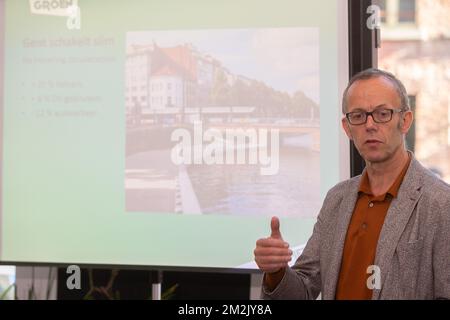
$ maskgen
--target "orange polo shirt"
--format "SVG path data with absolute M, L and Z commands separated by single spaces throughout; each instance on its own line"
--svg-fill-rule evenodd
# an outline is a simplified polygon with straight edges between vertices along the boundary
M 367 268 L 374 263 L 378 239 L 389 207 L 393 198 L 397 197 L 398 191 L 405 175 L 410 162 L 410 158 L 399 175 L 387 192 L 379 196 L 374 196 L 371 190 L 369 181 L 366 170 L 362 177 L 358 192 L 358 197 L 350 223 L 346 235 L 341 266 L 336 294 L 336 299 L 344 299 L 348 300 L 355 299 L 371 299 L 372 295 L 372 290 L 367 287 L 367 279 L 372 275 L 367 272 Z

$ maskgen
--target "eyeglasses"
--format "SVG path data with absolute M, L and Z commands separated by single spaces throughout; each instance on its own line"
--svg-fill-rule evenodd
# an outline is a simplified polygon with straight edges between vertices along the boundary
M 374 122 L 379 123 L 385 123 L 391 120 L 394 113 L 400 113 L 406 110 L 399 108 L 401 109 L 377 109 L 371 112 L 361 111 L 350 112 L 345 114 L 345 115 L 351 125 L 361 125 L 366 123 L 369 115 L 371 115 Z

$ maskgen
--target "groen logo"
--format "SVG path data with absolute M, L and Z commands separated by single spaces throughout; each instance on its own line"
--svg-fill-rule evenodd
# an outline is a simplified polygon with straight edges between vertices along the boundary
M 72 6 L 77 6 L 77 0 L 30 0 L 30 4 L 31 12 L 34 14 L 52 15 L 59 16 L 69 16 L 68 9 Z
M 68 17 L 66 25 L 69 30 L 79 30 L 81 27 L 81 13 L 80 8 L 78 5 L 78 0 L 30 0 L 30 9 L 32 14 L 42 15 L 46 15 L 64 17 Z

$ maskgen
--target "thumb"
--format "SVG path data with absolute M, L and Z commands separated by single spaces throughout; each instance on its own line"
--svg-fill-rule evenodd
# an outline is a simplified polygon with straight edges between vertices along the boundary
M 281 233 L 279 229 L 280 227 L 280 223 L 278 218 L 274 216 L 271 220 L 271 237 L 274 238 L 278 239 L 282 239 Z

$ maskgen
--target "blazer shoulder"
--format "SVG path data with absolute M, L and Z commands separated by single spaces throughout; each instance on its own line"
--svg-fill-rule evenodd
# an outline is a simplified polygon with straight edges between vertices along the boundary
M 433 199 L 440 200 L 446 202 L 450 202 L 450 185 L 438 177 L 432 172 L 427 169 L 424 169 L 423 178 L 423 182 L 422 186 L 424 195 Z
M 338 183 L 329 190 L 326 195 L 322 208 L 326 210 L 327 209 L 332 209 L 334 210 L 340 206 L 346 197 L 357 192 L 359 186 L 359 182 L 361 177 L 360 175 L 355 177 L 348 179 Z
M 422 207 L 427 208 L 430 214 L 437 219 L 439 219 L 437 223 L 450 226 L 450 185 L 442 180 L 429 170 L 423 167 L 419 169 L 421 172 L 421 182 L 419 185 L 422 192 L 421 199 L 418 201 L 422 202 Z
M 359 186 L 359 182 L 361 178 L 361 174 L 352 178 L 343 181 L 338 183 L 329 190 L 327 194 L 327 198 L 330 197 L 334 198 L 337 197 L 342 197 L 350 191 L 356 191 Z

